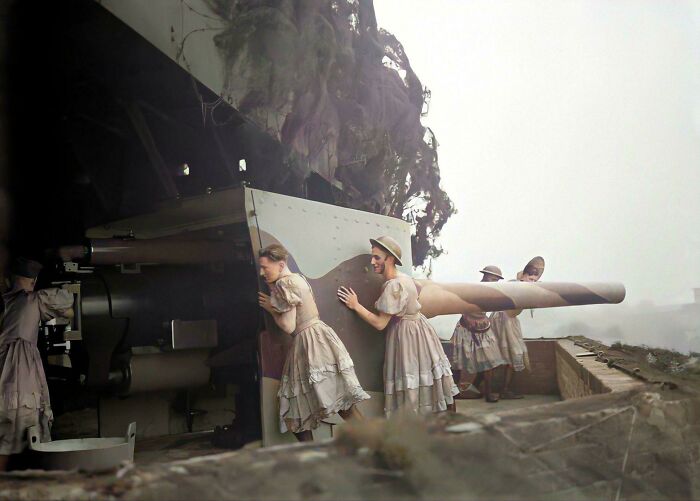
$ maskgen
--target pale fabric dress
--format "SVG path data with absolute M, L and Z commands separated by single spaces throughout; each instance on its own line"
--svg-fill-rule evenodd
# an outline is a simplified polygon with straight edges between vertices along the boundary
M 518 372 L 526 369 L 530 371 L 530 364 L 527 347 L 523 338 L 520 321 L 517 317 L 523 310 L 510 310 L 493 313 L 491 317 L 491 327 L 496 336 L 502 354 L 507 364 L 512 366 L 513 370 Z
M 385 413 L 388 417 L 395 412 L 406 411 L 422 414 L 444 411 L 454 402 L 453 398 L 459 391 L 453 379 L 450 363 L 434 329 L 420 312 L 421 306 L 418 300 L 418 292 L 412 277 L 401 274 L 396 278 L 389 280 L 383 285 L 382 293 L 375 305 L 377 310 L 393 316 L 387 328 L 384 370 L 385 396 Z
M 279 279 L 271 289 L 271 304 L 276 313 L 286 313 L 296 307 L 296 327 L 284 366 L 278 395 L 280 404 L 280 428 L 283 433 L 288 430 L 297 433 L 317 428 L 322 420 L 370 397 L 362 388 L 355 373 L 353 361 L 343 343 L 333 329 L 320 320 L 312 290 L 305 278 L 298 274 L 290 274 Z
M 0 322 L 0 455 L 6 455 L 20 453 L 27 447 L 27 428 L 38 424 L 41 442 L 51 441 L 50 428 L 53 418 L 45 375 L 37 343 L 40 320 L 46 321 L 59 316 L 72 307 L 73 297 L 69 291 L 53 288 L 28 293 L 22 290 L 12 290 L 4 294 L 5 311 Z
M 502 354 L 496 337 L 492 329 L 489 319 L 484 315 L 473 314 L 475 315 L 462 315 L 455 328 L 452 339 L 453 347 L 453 356 L 452 365 L 453 369 L 462 370 L 472 374 L 490 370 L 507 363 Z

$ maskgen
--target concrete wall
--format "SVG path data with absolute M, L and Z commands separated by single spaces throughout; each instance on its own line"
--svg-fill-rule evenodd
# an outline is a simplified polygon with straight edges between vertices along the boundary
M 516 375 L 513 381 L 513 387 L 515 391 L 525 394 L 559 394 L 559 388 L 557 382 L 557 367 L 555 353 L 556 340 L 540 339 L 527 339 L 526 343 L 530 360 L 530 371 L 524 371 Z
M 513 390 L 525 394 L 536 394 L 555 395 L 559 393 L 557 382 L 555 351 L 556 339 L 527 339 L 526 343 L 530 357 L 531 371 L 524 371 L 516 374 L 512 383 Z M 501 388 L 504 380 L 504 368 L 496 368 L 494 375 L 495 389 Z M 442 345 L 449 359 L 452 360 L 453 352 L 452 343 L 443 341 Z
M 638 389 L 644 386 L 643 382 L 605 364 L 596 360 L 595 356 L 577 357 L 576 354 L 586 352 L 585 348 L 574 345 L 573 341 L 566 339 L 526 339 L 530 361 L 531 370 L 516 373 L 512 384 L 515 391 L 525 394 L 560 395 L 564 400 L 617 391 L 624 391 Z M 501 388 L 505 371 L 497 369 L 494 376 L 495 388 Z M 452 343 L 442 343 L 449 358 L 452 356 Z
M 586 352 L 586 349 L 578 346 L 568 339 L 563 339 L 555 341 L 556 376 L 559 392 L 564 400 L 605 393 L 638 389 L 644 386 L 643 382 L 608 366 L 604 363 L 597 361 L 595 356 L 577 357 L 576 354 Z

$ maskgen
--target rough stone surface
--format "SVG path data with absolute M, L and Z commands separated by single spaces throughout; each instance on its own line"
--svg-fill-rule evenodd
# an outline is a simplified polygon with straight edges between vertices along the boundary
M 570 339 L 563 339 L 556 342 L 556 376 L 561 396 L 565 399 L 574 398 L 616 391 L 625 391 L 640 388 L 644 385 L 643 381 L 610 367 L 593 356 L 579 357 L 575 355 L 587 351 L 581 347 L 576 345 Z
M 125 467 L 114 473 L 99 475 L 28 473 L 3 475 L 0 499 L 398 499 L 590 499 L 595 498 L 624 499 L 693 499 L 698 494 L 699 463 L 697 422 L 687 421 L 700 410 L 700 397 L 677 390 L 641 390 L 603 394 L 485 416 L 442 415 L 426 421 L 411 420 L 369 421 L 358 427 L 350 426 L 333 442 L 226 453 L 174 462 Z M 446 427 L 471 420 L 481 426 L 466 426 L 463 433 L 447 433 Z
M 662 374 L 639 371 L 650 378 L 625 391 L 629 376 L 611 391 L 533 407 L 476 415 L 444 414 L 427 419 L 368 420 L 357 426 L 346 425 L 335 440 L 329 442 L 237 451 L 176 461 L 128 465 L 117 471 L 93 476 L 74 472 L 17 472 L 0 476 L 0 499 L 277 499 L 634 499 L 700 499 L 700 395 L 693 379 L 658 381 Z M 621 359 L 621 363 L 634 364 L 635 359 Z M 617 371 L 598 361 L 607 370 Z

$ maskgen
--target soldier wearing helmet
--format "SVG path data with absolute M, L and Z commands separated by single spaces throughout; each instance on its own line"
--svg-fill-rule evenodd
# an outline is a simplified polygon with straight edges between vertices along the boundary
M 381 295 L 374 305 L 379 313 L 373 313 L 360 304 L 356 293 L 350 288 L 340 287 L 337 293 L 340 300 L 363 320 L 378 330 L 387 329 L 384 368 L 385 402 L 384 410 L 387 417 L 396 412 L 430 413 L 444 411 L 453 406 L 455 396 L 459 391 L 453 379 L 449 361 L 433 328 L 420 312 L 421 306 L 418 300 L 418 291 L 412 278 L 399 272 L 395 267 L 401 265 L 401 247 L 392 237 L 385 236 L 370 240 L 372 256 L 371 261 L 374 272 L 382 275 L 385 280 Z

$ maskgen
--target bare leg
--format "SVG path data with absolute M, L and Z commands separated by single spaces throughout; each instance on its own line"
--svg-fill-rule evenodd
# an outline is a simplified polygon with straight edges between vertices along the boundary
M 8 462 L 9 460 L 9 455 L 0 455 L 0 471 L 6 471 Z
M 363 415 L 356 405 L 352 405 L 349 409 L 339 411 L 338 414 L 345 420 L 362 421 L 365 419 Z
M 455 374 L 455 381 L 459 381 L 464 375 L 468 376 L 464 379 L 470 383 L 465 390 L 461 390 L 461 386 L 457 385 L 461 392 L 454 398 L 461 399 L 479 399 L 483 397 L 477 386 L 478 382 L 476 382 L 479 377 L 479 374 L 474 375 L 462 370 L 453 370 L 453 374 Z
M 505 365 L 505 372 L 504 385 L 502 391 L 502 393 L 507 393 L 509 390 L 510 384 L 512 380 L 513 374 L 513 370 L 511 365 L 507 365 L 506 367 Z
M 464 372 L 465 376 L 463 376 L 463 380 L 470 385 L 476 387 L 478 390 L 478 386 L 480 383 L 479 375 L 466 372 Z
M 472 384 L 478 389 L 480 384 L 481 384 L 482 380 L 484 380 L 484 373 L 482 372 L 478 372 L 475 377 Z
M 301 432 L 295 433 L 294 434 L 299 442 L 304 442 L 313 441 L 313 436 L 311 431 L 310 430 L 306 430 Z
M 499 398 L 497 394 L 492 392 L 492 383 L 493 369 L 482 372 L 484 381 L 484 390 L 485 400 L 488 402 L 493 403 L 497 402 Z
M 462 373 L 460 369 L 453 369 L 453 379 L 460 393 L 454 396 L 455 399 L 458 398 L 461 392 L 461 379 Z M 447 405 L 447 410 L 451 412 L 457 412 L 456 405 L 456 401 L 453 399 L 453 403 Z
M 500 396 L 503 399 L 522 399 L 523 395 L 514 392 L 510 390 L 510 385 L 514 376 L 514 371 L 511 365 L 506 366 L 505 381 L 503 389 Z
M 462 388 L 460 386 L 461 381 L 462 371 L 459 369 L 453 369 L 453 377 L 454 381 L 458 388 L 458 389 Z

